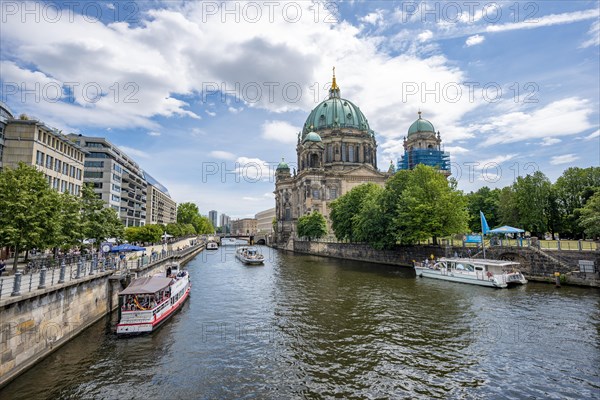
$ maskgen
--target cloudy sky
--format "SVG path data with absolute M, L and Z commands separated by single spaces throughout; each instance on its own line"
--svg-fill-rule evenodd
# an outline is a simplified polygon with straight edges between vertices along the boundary
M 600 11 L 598 1 L 479 2 L 357 1 L 200 2 L 154 1 L 26 3 L 3 1 L 1 5 L 0 44 L 1 99 L 17 114 L 26 113 L 66 132 L 103 136 L 127 151 L 142 167 L 166 186 L 176 202 L 195 201 L 204 215 L 212 209 L 242 218 L 273 206 L 273 170 L 282 157 L 293 162 L 297 135 L 311 109 L 325 98 L 334 65 L 341 94 L 358 105 L 377 134 L 379 168 L 385 170 L 402 155 L 402 141 L 419 108 L 441 133 L 445 149 L 452 154 L 453 174 L 464 191 L 510 184 L 516 176 L 541 170 L 553 181 L 569 166 L 596 166 L 600 164 L 599 108 Z

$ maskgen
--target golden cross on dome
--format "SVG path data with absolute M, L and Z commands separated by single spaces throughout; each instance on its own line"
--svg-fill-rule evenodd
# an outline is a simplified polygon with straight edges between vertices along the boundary
M 337 86 L 335 74 L 335 65 L 333 68 L 333 78 L 331 88 L 331 90 L 339 90 L 339 87 Z

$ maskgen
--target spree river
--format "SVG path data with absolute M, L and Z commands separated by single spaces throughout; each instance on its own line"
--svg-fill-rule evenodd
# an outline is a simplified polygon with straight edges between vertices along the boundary
M 411 269 L 279 252 L 263 247 L 267 260 L 264 266 L 246 267 L 234 258 L 234 247 L 225 247 L 213 252 L 204 251 L 187 265 L 193 283 L 190 299 L 176 315 L 153 335 L 119 339 L 114 335 L 115 314 L 94 325 L 1 390 L 0 399 L 147 399 L 330 398 L 358 399 L 369 398 L 600 398 L 600 301 L 599 290 L 531 283 L 522 287 L 500 290 L 415 277 Z

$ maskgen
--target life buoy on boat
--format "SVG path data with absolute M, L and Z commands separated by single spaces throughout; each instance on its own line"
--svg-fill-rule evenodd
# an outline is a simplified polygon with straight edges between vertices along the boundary
M 487 277 L 490 278 L 492 278 L 493 277 L 493 273 L 489 271 L 487 273 Z

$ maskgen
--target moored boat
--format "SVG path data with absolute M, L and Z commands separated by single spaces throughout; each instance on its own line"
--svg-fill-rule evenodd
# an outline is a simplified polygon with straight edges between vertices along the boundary
M 256 247 L 250 247 L 244 246 L 236 249 L 236 257 L 245 264 L 250 265 L 260 265 L 264 263 L 264 256 L 260 253 Z
M 519 263 L 511 261 L 482 259 L 458 258 L 440 258 L 436 263 L 427 261 L 414 264 L 415 271 L 418 276 L 470 284 L 499 288 L 504 288 L 514 285 L 526 284 L 528 282 L 523 275 L 518 269 Z
M 155 330 L 173 315 L 183 304 L 189 296 L 191 286 L 188 271 L 180 270 L 178 264 L 168 266 L 166 275 L 139 278 L 132 281 L 128 287 L 119 293 L 119 320 L 116 331 L 117 335 L 125 335 L 149 333 Z
M 213 241 L 206 243 L 206 249 L 209 250 L 217 250 L 218 248 L 218 246 L 216 242 L 211 242 Z
M 233 238 L 226 237 L 221 239 L 221 246 L 237 245 L 237 240 L 234 238 Z

